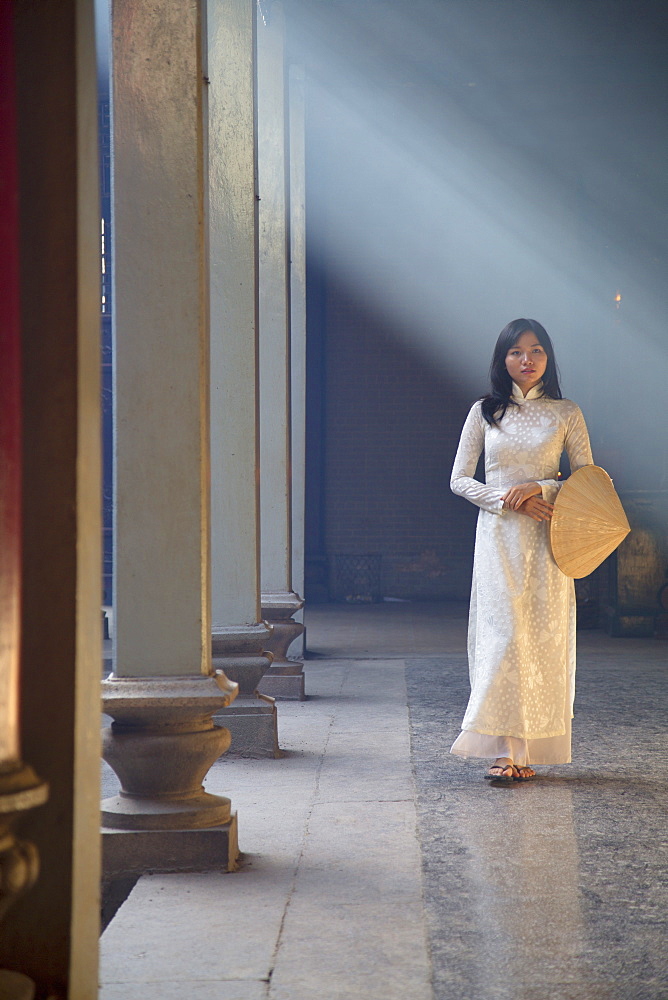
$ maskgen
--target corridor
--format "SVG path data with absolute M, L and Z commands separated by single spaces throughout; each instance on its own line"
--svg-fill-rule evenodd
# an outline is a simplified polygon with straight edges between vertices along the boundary
M 455 760 L 447 751 L 458 730 L 467 695 L 465 648 L 466 609 L 462 604 L 406 603 L 314 606 L 308 611 L 307 701 L 279 704 L 280 760 L 219 760 L 208 775 L 206 789 L 230 796 L 238 812 L 242 863 L 235 874 L 143 876 L 102 936 L 101 1000 L 358 1000 L 659 1000 L 668 996 L 668 958 L 666 954 L 664 684 L 666 645 L 658 640 L 610 639 L 601 631 L 580 631 L 573 765 L 544 768 L 538 781 L 491 788 L 482 778 L 482 762 Z M 105 795 L 116 779 L 104 766 Z

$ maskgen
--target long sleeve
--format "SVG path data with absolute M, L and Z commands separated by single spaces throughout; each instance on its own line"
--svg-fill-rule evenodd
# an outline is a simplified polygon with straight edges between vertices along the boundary
M 471 409 L 464 424 L 453 466 L 450 485 L 453 492 L 463 497 L 478 506 L 494 514 L 503 514 L 502 491 L 486 485 L 473 478 L 481 454 L 484 448 L 484 420 L 479 401 Z
M 575 406 L 568 418 L 565 437 L 564 445 L 569 461 L 571 473 L 584 466 L 593 464 L 593 460 L 588 433 L 583 414 L 579 407 Z M 542 489 L 543 498 L 553 504 L 562 483 L 555 480 L 537 480 Z

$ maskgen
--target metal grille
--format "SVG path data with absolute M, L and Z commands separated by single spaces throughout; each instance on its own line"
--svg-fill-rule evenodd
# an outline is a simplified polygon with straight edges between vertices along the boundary
M 381 597 L 381 556 L 376 554 L 366 554 L 360 555 L 340 554 L 335 556 L 334 599 L 351 603 L 368 603 L 380 601 Z

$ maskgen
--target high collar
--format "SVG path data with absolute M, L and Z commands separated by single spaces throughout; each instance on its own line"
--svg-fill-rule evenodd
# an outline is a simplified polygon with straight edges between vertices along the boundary
M 512 394 L 513 398 L 517 403 L 521 404 L 527 401 L 535 399 L 542 398 L 543 394 L 543 383 L 541 379 L 539 383 L 530 389 L 525 397 L 520 387 L 513 381 L 512 384 Z

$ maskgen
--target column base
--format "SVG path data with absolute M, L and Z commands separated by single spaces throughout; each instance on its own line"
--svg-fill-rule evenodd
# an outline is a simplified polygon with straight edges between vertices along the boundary
M 121 830 L 102 827 L 103 861 L 103 878 L 106 882 L 119 878 L 154 873 L 166 874 L 171 873 L 200 872 L 212 870 L 234 871 L 239 856 L 236 813 L 232 813 L 228 822 L 219 826 L 197 829 L 151 830 Z
M 267 647 L 273 657 L 271 665 L 258 685 L 257 692 L 279 700 L 305 700 L 303 665 L 301 661 L 288 658 L 287 651 L 292 642 L 305 631 L 302 622 L 295 622 L 292 617 L 304 604 L 303 600 L 294 593 L 262 594 L 262 613 L 272 627 L 272 632 Z
M 34 1000 L 35 992 L 35 983 L 24 974 L 5 970 L 0 970 L 0 997 L 3 1000 Z
M 279 747 L 277 725 L 277 710 L 273 698 L 237 698 L 234 704 L 224 711 L 224 715 L 214 717 L 214 721 L 223 722 L 231 734 L 231 744 L 224 757 L 229 758 L 262 759 L 267 758 L 279 759 L 285 755 Z
M 653 609 L 644 607 L 636 608 L 622 608 L 608 607 L 606 611 L 605 622 L 607 634 L 613 637 L 625 637 L 644 638 L 653 637 L 655 632 L 655 623 L 656 613 Z
M 229 799 L 204 792 L 202 782 L 211 765 L 230 746 L 229 730 L 214 725 L 211 717 L 235 699 L 239 687 L 221 674 L 197 677 L 128 679 L 112 677 L 103 683 L 104 710 L 116 720 L 103 737 L 104 756 L 121 781 L 121 793 L 102 802 L 104 881 L 151 872 L 203 871 L 213 869 L 233 870 L 238 853 L 236 818 Z
M 23 812 L 42 804 L 47 800 L 49 791 L 47 784 L 39 779 L 31 767 L 19 761 L 7 761 L 0 765 L 0 919 L 2 919 L 16 900 L 30 889 L 37 879 L 39 868 L 39 857 L 36 847 L 30 842 L 16 837 L 12 829 L 14 823 Z
M 30 766 L 17 760 L 4 762 L 0 767 L 0 920 L 15 901 L 32 887 L 37 878 L 39 870 L 39 856 L 36 848 L 31 842 L 22 840 L 15 836 L 12 829 L 14 823 L 23 812 L 43 804 L 48 798 L 48 785 L 40 780 Z M 33 1000 L 36 986 L 29 977 L 17 971 L 0 970 L 0 999 L 5 1000 Z
M 258 687 L 259 693 L 273 698 L 277 700 L 297 700 L 302 701 L 306 699 L 305 688 L 305 679 L 299 663 L 299 671 L 292 671 L 289 666 L 286 673 L 275 671 L 273 666 L 264 676 Z
M 103 826 L 120 830 L 149 831 L 195 830 L 214 827 L 229 822 L 231 814 L 231 801 L 227 798 L 207 793 L 202 790 L 188 796 L 186 801 L 183 796 L 146 796 L 136 797 L 122 791 L 116 796 L 107 799 L 102 802 L 101 814 Z
M 264 621 L 248 625 L 222 627 L 214 625 L 212 632 L 212 664 L 215 669 L 222 669 L 227 677 L 239 685 L 239 694 L 234 704 L 213 718 L 226 727 L 231 733 L 231 743 L 226 755 L 238 758 L 279 758 L 283 756 L 278 744 L 277 714 L 273 699 L 261 699 L 257 692 L 258 686 L 272 661 L 272 654 L 264 651 L 271 638 L 271 628 Z

